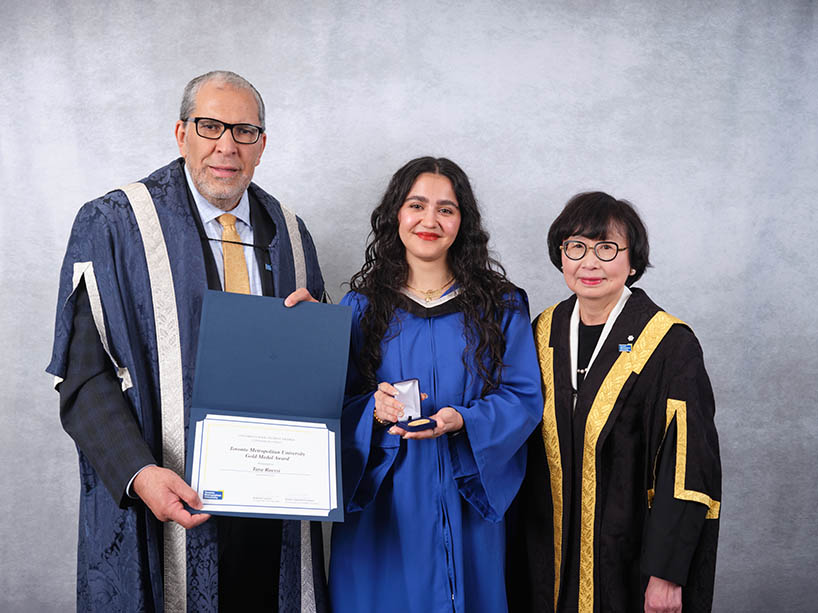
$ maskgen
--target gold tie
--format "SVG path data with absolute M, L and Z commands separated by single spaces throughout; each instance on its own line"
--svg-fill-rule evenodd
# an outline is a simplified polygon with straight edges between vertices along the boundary
M 229 292 L 249 294 L 250 289 L 248 272 L 242 244 L 238 244 L 241 240 L 235 225 L 237 217 L 228 213 L 220 215 L 217 219 L 223 228 L 222 241 L 233 241 L 231 242 L 222 242 L 224 270 L 224 290 Z

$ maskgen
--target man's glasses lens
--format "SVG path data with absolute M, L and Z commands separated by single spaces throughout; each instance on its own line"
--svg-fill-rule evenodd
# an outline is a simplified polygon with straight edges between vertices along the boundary
M 261 132 L 260 128 L 251 124 L 227 124 L 220 121 L 207 118 L 196 118 L 192 120 L 195 122 L 197 134 L 203 138 L 216 140 L 220 138 L 226 129 L 230 128 L 233 138 L 237 143 L 246 144 L 253 144 L 258 141 Z
M 602 261 L 612 261 L 620 250 L 616 242 L 610 241 L 602 241 L 594 244 L 593 249 L 598 259 Z M 588 246 L 583 242 L 570 240 L 572 241 L 565 241 L 562 245 L 562 249 L 568 259 L 575 260 L 580 260 L 587 254 Z

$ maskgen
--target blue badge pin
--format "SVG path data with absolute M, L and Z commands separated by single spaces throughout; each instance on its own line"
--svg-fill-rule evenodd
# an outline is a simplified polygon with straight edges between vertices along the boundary
M 628 343 L 624 344 L 618 344 L 619 352 L 631 352 L 632 348 L 632 344 Z

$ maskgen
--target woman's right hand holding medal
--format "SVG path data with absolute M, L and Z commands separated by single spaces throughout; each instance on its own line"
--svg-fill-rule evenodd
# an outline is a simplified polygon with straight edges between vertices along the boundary
M 380 382 L 374 395 L 375 401 L 374 416 L 375 422 L 383 426 L 390 426 L 399 421 L 404 415 L 404 405 L 394 397 L 400 392 L 391 384 L 387 382 Z M 425 400 L 429 396 L 425 393 L 420 394 L 421 401 Z
M 376 422 L 384 426 L 393 424 L 400 420 L 403 415 L 403 404 L 393 397 L 398 393 L 398 390 L 388 382 L 380 382 L 378 388 L 374 395 L 375 401 L 374 417 Z

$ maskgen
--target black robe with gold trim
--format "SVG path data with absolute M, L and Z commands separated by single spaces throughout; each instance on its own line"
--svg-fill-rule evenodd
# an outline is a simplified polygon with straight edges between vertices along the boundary
M 714 419 L 714 401 L 699 342 L 686 324 L 662 311 L 642 290 L 634 289 L 584 379 L 573 408 L 569 330 L 575 296 L 544 311 L 534 323 L 545 400 L 542 424 L 529 439 L 527 476 L 509 514 L 508 587 L 510 611 L 643 612 L 644 592 L 650 575 L 682 584 L 683 612 L 711 610 L 721 488 L 720 457 Z

